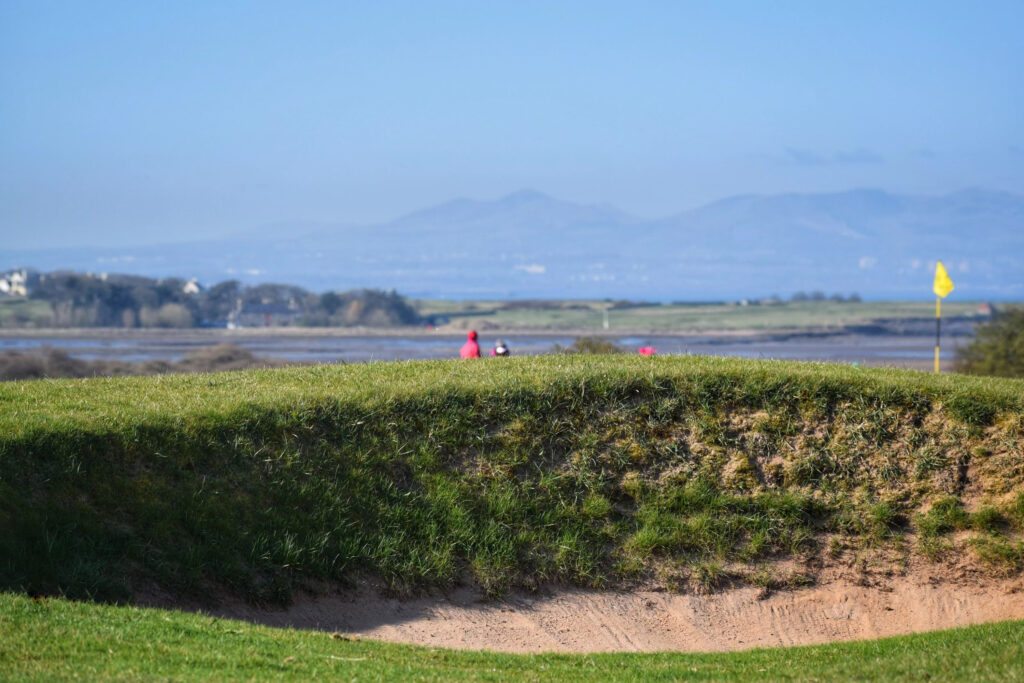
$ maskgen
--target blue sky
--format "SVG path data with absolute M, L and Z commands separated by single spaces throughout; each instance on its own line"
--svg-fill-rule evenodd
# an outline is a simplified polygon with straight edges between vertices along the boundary
M 733 194 L 839 190 L 865 186 L 927 194 L 977 186 L 1021 192 L 1024 187 L 1024 2 L 776 2 L 370 2 L 63 2 L 6 0 L 0 4 L 0 230 L 6 247 L 155 242 L 234 233 L 277 221 L 375 222 L 458 196 L 493 198 L 526 186 L 579 202 L 608 202 L 645 217 L 665 215 Z

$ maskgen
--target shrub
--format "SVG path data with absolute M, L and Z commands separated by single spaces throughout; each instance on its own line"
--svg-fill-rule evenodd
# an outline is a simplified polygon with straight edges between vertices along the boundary
M 281 366 L 285 361 L 255 356 L 252 352 L 233 344 L 220 344 L 215 346 L 203 347 L 189 353 L 179 361 L 152 360 L 138 363 L 98 360 L 90 361 L 72 357 L 62 350 L 45 347 L 34 353 L 8 351 L 0 353 L 0 381 L 6 381 L 49 378 L 76 378 L 208 372 L 239 370 Z
M 625 353 L 623 349 L 614 343 L 598 337 L 578 337 L 569 347 L 562 347 L 555 345 L 556 352 L 571 354 L 610 354 Z
M 144 327 L 179 328 L 185 328 L 193 326 L 193 318 L 191 312 L 184 305 L 177 303 L 167 303 L 158 308 L 144 307 L 139 312 L 139 323 Z
M 957 350 L 955 366 L 958 372 L 970 374 L 1009 377 L 1024 377 L 1024 307 L 1010 307 L 1001 312 L 997 319 L 978 328 L 974 340 L 967 346 Z

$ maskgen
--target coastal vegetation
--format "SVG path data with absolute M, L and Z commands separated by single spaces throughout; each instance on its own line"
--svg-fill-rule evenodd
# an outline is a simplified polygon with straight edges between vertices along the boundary
M 289 284 L 246 285 L 233 279 L 206 287 L 193 280 L 59 271 L 43 274 L 26 271 L 27 285 L 25 296 L 0 295 L 0 328 L 71 328 L 82 327 L 153 328 L 303 326 L 351 327 L 444 326 L 455 329 L 508 330 L 535 330 L 687 332 L 724 331 L 886 332 L 905 333 L 909 325 L 933 321 L 933 306 L 927 302 L 897 301 L 861 301 L 859 297 L 796 292 L 788 301 L 775 296 L 734 301 L 665 303 L 621 300 L 409 300 L 395 292 L 371 289 L 317 293 Z M 991 316 L 991 307 L 973 302 L 949 302 L 943 307 L 947 322 L 984 322 Z
M 977 328 L 975 337 L 970 344 L 957 350 L 956 371 L 968 374 L 1024 378 L 1024 306 L 1006 307 L 1000 311 L 996 319 Z
M 205 288 L 196 281 L 171 277 L 158 279 L 122 274 L 100 274 L 59 271 L 41 274 L 29 271 L 24 272 L 25 292 L 23 296 L 0 296 L 0 327 L 14 328 L 79 327 L 158 328 L 187 328 L 199 326 L 368 326 L 383 327 L 421 323 L 420 317 L 405 299 L 394 292 L 366 289 L 318 294 L 294 285 L 280 284 L 245 285 L 237 280 L 228 280 Z
M 152 360 L 137 362 L 114 360 L 89 360 L 73 357 L 65 350 L 48 347 L 29 352 L 9 351 L 0 352 L 0 381 L 66 378 L 108 377 L 178 373 L 213 372 L 284 366 L 284 361 L 258 357 L 250 351 L 234 344 L 223 343 L 200 348 L 187 353 L 178 361 Z

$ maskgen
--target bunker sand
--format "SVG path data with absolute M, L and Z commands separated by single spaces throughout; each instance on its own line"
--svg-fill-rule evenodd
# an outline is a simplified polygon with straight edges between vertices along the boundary
M 445 597 L 400 601 L 363 593 L 298 600 L 286 610 L 265 610 L 239 605 L 222 607 L 216 614 L 277 626 L 320 629 L 387 641 L 448 648 L 481 649 L 518 653 L 552 652 L 695 651 L 724 651 L 884 637 L 1024 617 L 1024 587 L 1020 580 L 969 585 L 930 584 L 901 579 L 881 588 L 844 583 L 775 593 L 761 600 L 754 588 L 734 589 L 707 596 L 661 592 L 611 592 L 565 590 L 546 595 L 514 595 L 500 602 L 484 602 L 466 590 Z

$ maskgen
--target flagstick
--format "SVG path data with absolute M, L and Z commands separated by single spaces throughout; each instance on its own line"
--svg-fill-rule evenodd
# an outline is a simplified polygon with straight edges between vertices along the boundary
M 941 299 L 953 291 L 954 286 L 947 273 L 941 261 L 936 262 L 935 280 L 933 286 L 933 290 L 936 295 L 936 333 L 935 348 L 934 371 L 937 375 L 940 371 L 940 344 L 941 322 Z

